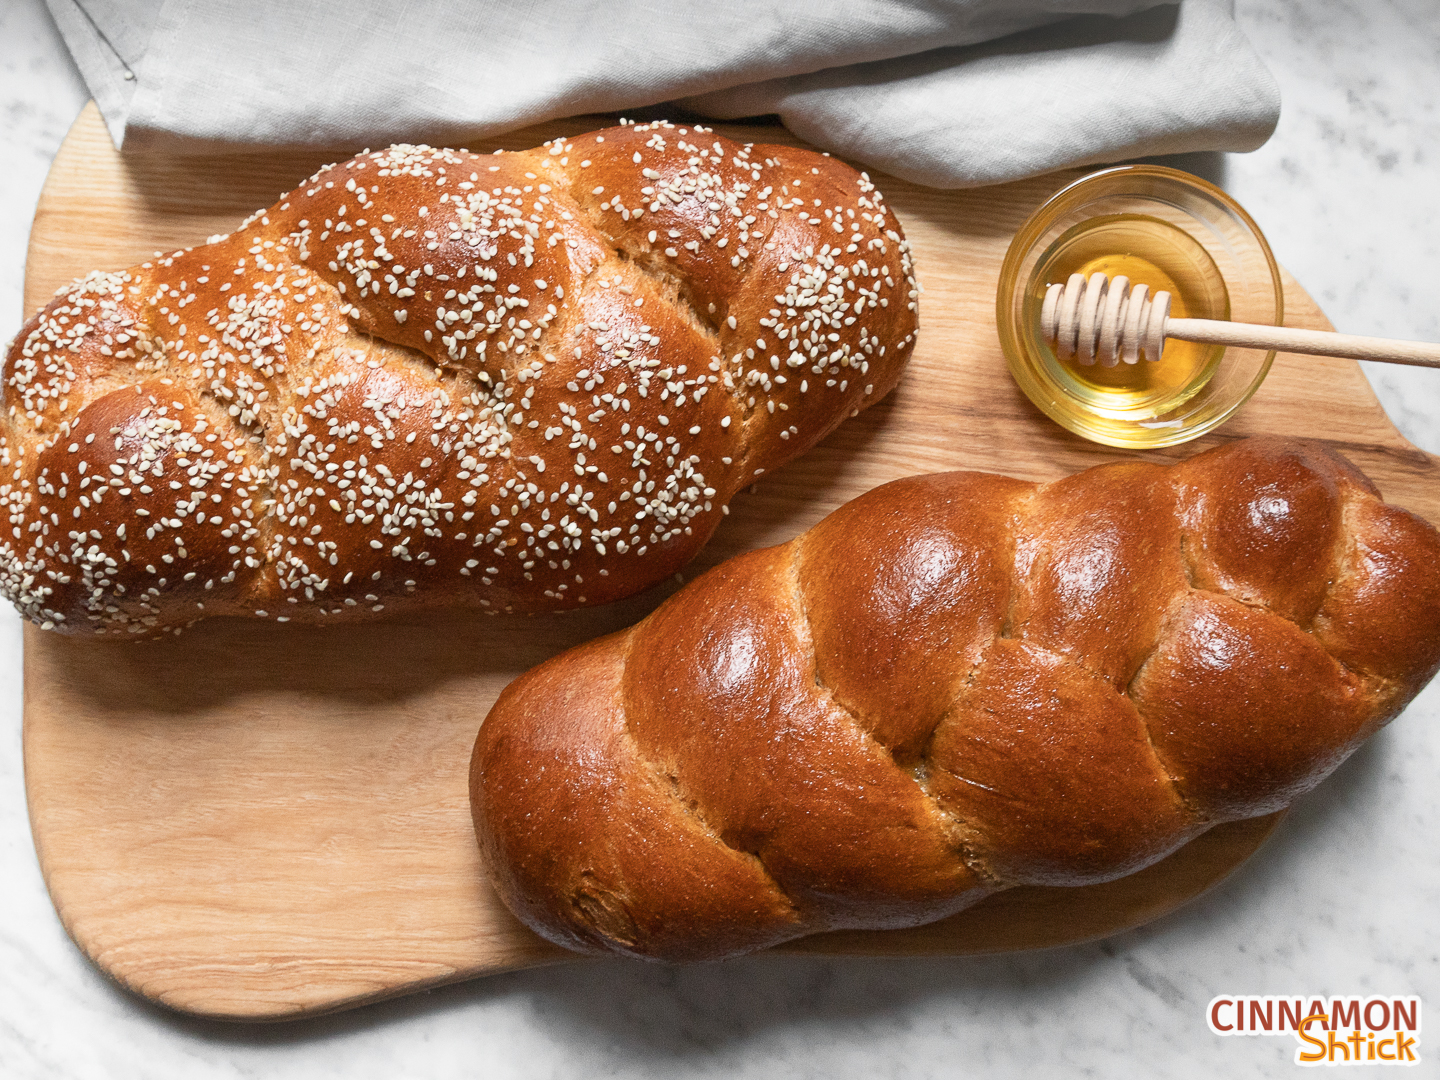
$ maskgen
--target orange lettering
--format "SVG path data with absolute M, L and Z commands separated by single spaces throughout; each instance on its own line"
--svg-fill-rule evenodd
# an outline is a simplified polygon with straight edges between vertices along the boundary
M 1416 1040 L 1406 1038 L 1397 1031 L 1396 1035 L 1397 1051 L 1396 1056 L 1397 1060 L 1416 1061 L 1416 1056 L 1410 1048 L 1414 1045 Z
M 1345 1041 L 1349 1043 L 1354 1048 L 1355 1059 L 1358 1063 L 1361 1059 L 1361 1047 L 1365 1044 L 1366 1038 L 1364 1034 L 1358 1030 L 1353 1030 L 1351 1035 Z
M 1384 1060 L 1396 1060 L 1396 1055 L 1392 1053 L 1387 1054 L 1384 1048 L 1388 1045 L 1394 1045 L 1395 1039 L 1384 1039 L 1378 1045 L 1378 1056 Z
M 1298 1028 L 1296 1033 L 1299 1038 L 1317 1048 L 1315 1053 L 1307 1053 L 1303 1050 L 1297 1051 L 1297 1063 L 1309 1063 L 1324 1060 L 1326 1056 L 1326 1042 L 1308 1034 L 1303 1026 Z M 1307 1022 L 1313 1018 L 1307 1018 Z
M 1332 1062 L 1335 1060 L 1333 1056 L 1334 1050 L 1339 1049 L 1344 1055 L 1344 1059 L 1347 1063 L 1350 1059 L 1350 1052 L 1345 1040 L 1335 1040 L 1335 1031 L 1331 1031 L 1327 1034 L 1328 1046 L 1328 1055 L 1327 1060 Z

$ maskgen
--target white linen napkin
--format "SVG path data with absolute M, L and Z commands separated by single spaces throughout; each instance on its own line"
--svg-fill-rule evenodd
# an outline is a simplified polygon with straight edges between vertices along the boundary
M 551 0 L 547 3 L 439 0 L 46 0 L 117 144 L 127 151 L 267 144 L 345 148 L 399 141 L 451 143 L 575 113 L 633 110 L 668 102 L 719 120 L 774 112 L 797 134 L 816 145 L 911 180 L 946 188 L 999 182 L 1071 165 L 1187 150 L 1252 150 L 1268 139 L 1280 112 L 1277 86 L 1232 20 L 1230 0 L 944 0 L 840 0 L 804 4 L 754 0 Z

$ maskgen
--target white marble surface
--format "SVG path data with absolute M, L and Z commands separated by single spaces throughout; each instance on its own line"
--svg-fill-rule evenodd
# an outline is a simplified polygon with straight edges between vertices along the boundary
M 602 962 L 499 977 L 315 1021 L 265 1028 L 200 1022 L 156 1009 L 112 986 L 71 946 L 49 905 L 29 837 L 22 785 L 19 625 L 8 611 L 0 616 L 0 1077 L 760 1077 L 1142 1076 L 1239 1078 L 1291 1074 L 1295 1043 L 1278 1039 L 1218 1039 L 1205 1029 L 1203 1007 L 1215 993 L 1415 994 L 1440 1007 L 1440 860 L 1431 837 L 1440 820 L 1440 686 L 1434 687 L 1298 807 L 1258 857 L 1212 893 L 1167 919 L 1100 944 L 1019 956 L 947 960 L 836 961 L 769 958 L 683 969 Z M 1240 0 L 1239 18 L 1283 86 L 1285 110 L 1275 139 L 1252 156 L 1193 158 L 1188 164 L 1225 184 L 1258 218 L 1278 254 L 1343 331 L 1440 339 L 1440 227 L 1433 210 L 1440 188 L 1440 15 L 1435 0 Z M 85 95 L 39 0 L 3 0 L 0 11 L 0 288 L 0 336 L 19 326 L 25 239 L 45 170 Z M 1389 412 L 1412 441 L 1440 453 L 1440 373 L 1386 367 L 1369 373 Z M 1421 1039 L 1422 1073 L 1440 1058 L 1440 1044 Z

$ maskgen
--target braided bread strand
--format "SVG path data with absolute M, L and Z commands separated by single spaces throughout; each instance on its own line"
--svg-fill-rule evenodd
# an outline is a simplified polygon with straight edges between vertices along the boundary
M 1274 812 L 1315 785 L 1411 699 L 1440 666 L 1440 533 L 1384 502 L 1360 472 L 1319 444 L 1252 438 L 1172 466 L 1108 464 L 1044 486 L 974 472 L 922 476 L 890 483 L 848 503 L 789 544 L 736 557 L 693 582 L 633 628 L 554 658 L 509 685 L 481 727 L 471 767 L 472 802 L 480 844 L 501 897 L 535 931 L 570 948 L 675 960 L 724 958 L 824 929 L 905 927 L 939 919 L 1011 885 L 1081 885 L 1114 879 L 1155 862 L 1214 824 Z
M 824 155 L 784 147 L 737 144 L 702 127 L 631 124 L 507 155 L 400 146 L 328 167 L 225 238 L 72 284 L 26 324 L 6 354 L 0 415 L 0 499 L 9 519 L 0 539 L 0 591 L 36 623 L 76 634 L 151 634 L 218 613 L 315 622 L 442 604 L 521 612 L 596 604 L 631 594 L 671 574 L 705 543 L 735 492 L 809 447 L 893 387 L 915 343 L 918 294 L 902 232 L 868 178 Z

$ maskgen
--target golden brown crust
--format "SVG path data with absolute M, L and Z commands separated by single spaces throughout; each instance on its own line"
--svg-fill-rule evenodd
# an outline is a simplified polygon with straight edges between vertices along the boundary
M 929 789 L 948 812 L 974 829 L 973 851 L 992 877 L 1007 884 L 1079 885 L 1112 879 L 1154 862 L 1202 830 L 1200 822 L 1186 811 L 1169 778 L 1151 750 L 1144 723 L 1131 700 L 1081 665 L 1018 640 L 998 639 L 934 735 Z
M 477 829 L 503 898 L 536 931 L 574 948 L 670 959 L 720 958 L 826 928 L 918 925 L 1014 884 L 1077 885 L 1110 880 L 1153 863 L 1216 822 L 1270 813 L 1313 787 L 1420 689 L 1440 664 L 1440 533 L 1383 502 L 1360 473 L 1319 445 L 1267 438 L 1238 441 L 1174 467 L 1106 465 L 1045 486 L 967 472 L 906 479 L 851 501 L 790 544 L 737 557 L 695 581 L 626 633 L 546 662 L 508 688 L 479 731 L 471 774 Z M 679 826 L 654 827 L 652 803 L 630 817 L 596 785 L 640 782 Z M 603 879 L 604 903 L 576 914 Z M 543 858 L 544 873 L 518 873 Z M 756 876 L 736 886 L 737 866 Z
M 656 942 L 669 955 L 687 959 L 694 944 L 720 942 L 723 949 L 743 949 L 752 941 L 778 942 L 794 935 L 799 919 L 757 859 L 727 846 L 673 796 L 668 779 L 643 760 L 625 726 L 620 687 L 625 638 L 614 634 L 576 649 L 573 665 L 535 669 L 510 685 L 500 700 L 514 703 L 533 737 L 496 739 L 488 754 L 495 781 L 477 789 L 473 812 L 490 826 L 482 830 L 487 864 L 498 868 L 502 893 L 515 899 L 515 913 L 529 924 L 547 918 L 544 905 L 557 891 L 564 908 L 564 924 L 578 929 L 560 934 L 559 943 L 586 951 L 597 936 L 623 947 Z M 571 877 L 576 852 L 591 843 L 600 824 L 615 831 L 606 846 L 608 856 Z M 740 927 L 732 944 L 716 927 L 733 918 Z M 560 772 L 569 782 L 553 783 Z
M 899 226 L 866 176 L 815 152 L 733 143 L 705 129 L 657 123 L 608 129 L 519 153 L 487 155 L 400 145 L 326 168 L 226 238 L 71 285 L 23 328 L 7 353 L 0 418 L 0 498 L 10 518 L 0 541 L 0 590 L 36 622 L 74 633 L 153 633 L 220 612 L 316 622 L 445 603 L 524 612 L 607 602 L 663 579 L 699 550 L 734 492 L 798 454 L 893 387 L 914 344 L 918 293 Z
M 812 649 L 792 577 L 793 544 L 740 556 L 702 578 L 684 603 L 667 602 L 633 632 L 624 679 L 624 713 L 642 754 L 675 780 L 677 796 L 690 803 L 730 847 L 753 853 L 811 923 L 857 926 L 907 925 L 954 911 L 956 895 L 979 884 L 954 855 L 954 842 L 944 816 L 816 680 Z M 776 717 L 774 725 L 736 723 L 750 714 Z
M 1336 662 L 1311 635 L 1265 609 L 1250 607 L 1227 597 L 1196 593 L 1187 597 L 1131 691 L 1131 699 L 1145 717 L 1156 752 L 1191 805 L 1212 820 L 1247 818 L 1280 809 L 1324 778 L 1354 749 L 1378 703 L 1359 678 Z
M 909 768 L 919 761 L 934 729 L 985 650 L 1004 625 L 1012 600 L 1011 580 L 1005 569 L 1011 560 L 1011 520 L 1016 502 L 1028 496 L 1033 485 L 1003 477 L 970 473 L 962 493 L 948 477 L 918 476 L 891 483 L 834 511 L 800 539 L 799 580 L 814 641 L 818 678 L 896 760 Z M 847 552 L 844 560 L 833 558 L 836 551 Z

